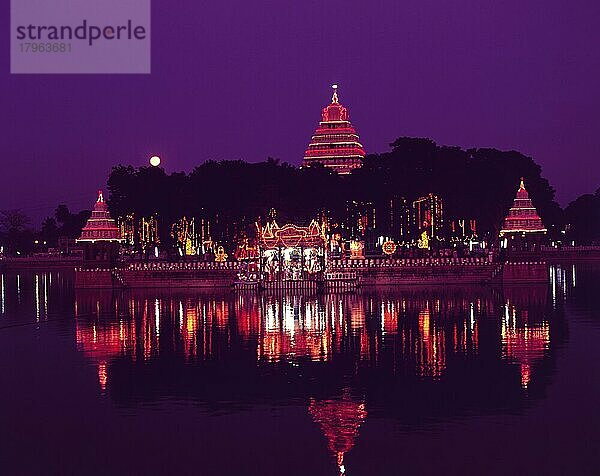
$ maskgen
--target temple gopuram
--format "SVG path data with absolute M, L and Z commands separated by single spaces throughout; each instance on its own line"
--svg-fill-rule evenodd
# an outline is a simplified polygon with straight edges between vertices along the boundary
M 113 263 L 117 261 L 119 253 L 119 247 L 123 240 L 120 231 L 115 222 L 111 217 L 106 203 L 104 200 L 101 189 L 98 193 L 98 197 L 91 215 L 82 231 L 80 238 L 75 241 L 83 245 L 84 253 L 83 252 L 84 261 L 98 263 Z
M 359 140 L 359 136 L 349 120 L 348 110 L 338 102 L 337 85 L 333 85 L 333 96 L 330 104 L 323 109 L 321 121 L 313 136 L 303 159 L 303 165 L 308 167 L 318 163 L 340 174 L 350 174 L 352 170 L 362 167 L 362 161 L 366 154 Z
M 502 225 L 500 232 L 500 237 L 505 239 L 503 247 L 508 248 L 528 248 L 531 246 L 539 245 L 542 239 L 546 234 L 547 230 L 544 225 L 533 204 L 525 187 L 523 178 L 521 178 L 520 186 L 515 197 L 513 205 L 510 209 Z

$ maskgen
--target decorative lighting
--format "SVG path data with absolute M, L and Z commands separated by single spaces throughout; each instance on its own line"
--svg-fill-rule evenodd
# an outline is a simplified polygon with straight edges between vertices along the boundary
M 390 255 L 394 254 L 397 248 L 397 246 L 393 241 L 389 240 L 390 241 L 385 241 L 382 246 L 382 250 L 386 255 Z

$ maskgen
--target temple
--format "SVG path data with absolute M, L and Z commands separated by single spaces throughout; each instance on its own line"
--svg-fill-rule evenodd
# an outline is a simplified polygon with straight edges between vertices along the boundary
M 264 286 L 271 287 L 283 286 L 285 282 L 294 281 L 298 282 L 303 281 L 314 286 L 322 274 L 325 266 L 325 249 L 326 245 L 325 226 L 314 220 L 306 227 L 288 224 L 281 227 L 274 221 L 267 223 L 264 227 L 257 225 L 261 275 Z
M 98 193 L 98 197 L 91 215 L 82 231 L 81 235 L 77 242 L 83 244 L 84 250 L 84 261 L 91 261 L 114 262 L 118 258 L 119 248 L 122 241 L 121 233 L 115 222 L 111 217 L 106 203 L 104 200 L 101 189 Z
M 513 205 L 510 209 L 508 214 L 503 223 L 500 233 L 501 237 L 506 235 L 515 234 L 541 233 L 545 234 L 547 230 L 544 226 L 542 221 L 538 214 L 536 209 L 533 205 L 528 193 L 525 188 L 523 178 L 521 178 L 520 186 L 515 197 Z
M 333 85 L 333 96 L 330 104 L 323 109 L 321 121 L 313 136 L 303 159 L 303 165 L 308 167 L 316 164 L 320 164 L 335 171 L 339 174 L 350 174 L 353 170 L 362 167 L 362 161 L 366 154 L 359 140 L 359 136 L 349 120 L 348 110 L 338 102 L 337 85 Z
M 527 251 L 531 251 L 539 246 L 547 231 L 525 188 L 524 180 L 521 176 L 520 186 L 515 197 L 513 205 L 510 209 L 503 223 L 499 235 L 503 239 L 502 247 L 514 250 Z

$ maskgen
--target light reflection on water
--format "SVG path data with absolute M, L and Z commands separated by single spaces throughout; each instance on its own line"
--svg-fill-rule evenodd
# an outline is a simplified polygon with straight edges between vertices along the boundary
M 220 296 L 189 294 L 156 296 L 153 292 L 110 293 L 77 292 L 76 336 L 78 348 L 97 368 L 100 391 L 104 394 L 111 385 L 111 362 L 160 361 L 162 355 L 181 357 L 191 368 L 209 368 L 215 360 L 238 366 L 242 362 L 264 368 L 272 365 L 288 379 L 298 379 L 302 387 L 304 377 L 289 370 L 294 367 L 308 370 L 311 365 L 331 366 L 338 384 L 328 393 L 300 392 L 291 396 L 293 401 L 306 396 L 308 411 L 327 439 L 329 450 L 336 460 L 340 473 L 345 473 L 344 455 L 351 450 L 368 413 L 366 402 L 371 388 L 362 381 L 371 369 L 382 369 L 384 379 L 414 379 L 429 382 L 438 382 L 453 363 L 477 361 L 482 344 L 487 355 L 497 341 L 501 347 L 500 360 L 518 369 L 518 380 L 504 377 L 506 384 L 527 389 L 550 348 L 550 325 L 546 310 L 547 286 L 507 289 L 502 293 L 479 288 L 449 291 L 443 289 L 411 290 L 319 296 L 232 294 Z M 125 386 L 123 401 L 147 400 L 145 395 L 128 395 L 127 382 L 120 378 L 113 385 Z M 173 399 L 195 398 L 194 393 L 186 390 L 185 380 L 174 392 Z M 385 408 L 387 402 L 374 400 L 374 406 Z M 498 329 L 494 317 L 499 314 L 503 315 Z M 485 337 L 480 343 L 480 328 L 483 324 Z M 258 371 L 256 383 L 262 380 Z
M 72 291 L 72 276 L 65 272 L 2 274 L 0 282 L 0 331 L 5 327 L 59 321 L 97 377 L 97 396 L 122 409 L 148 405 L 179 405 L 187 401 L 209 406 L 214 413 L 257 405 L 303 405 L 314 424 L 319 427 L 340 473 L 346 472 L 345 457 L 359 440 L 361 427 L 371 418 L 392 418 L 408 429 L 423 429 L 429 422 L 452 421 L 472 415 L 522 411 L 544 395 L 555 366 L 555 350 L 566 342 L 567 331 L 560 307 L 581 282 L 574 266 L 551 266 L 549 285 L 496 288 L 474 287 L 383 288 L 346 294 L 300 295 L 167 290 L 121 291 Z

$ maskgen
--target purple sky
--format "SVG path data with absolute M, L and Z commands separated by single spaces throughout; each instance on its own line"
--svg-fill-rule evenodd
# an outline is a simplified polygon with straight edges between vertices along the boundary
M 347 106 L 367 152 L 386 152 L 389 142 L 402 135 L 430 137 L 440 144 L 516 149 L 533 156 L 556 189 L 561 205 L 600 186 L 600 27 L 600 4 L 596 1 L 459 0 L 448 2 L 425 0 L 406 1 L 270 0 L 202 2 L 195 0 L 153 0 L 152 75 L 9 75 L 9 45 L 1 46 L 0 101 L 0 209 L 21 208 L 35 218 L 48 214 L 61 201 L 76 209 L 90 208 L 112 165 L 120 163 L 145 164 L 150 155 L 159 154 L 167 171 L 189 170 L 206 159 L 243 159 L 256 162 L 270 156 L 299 165 L 307 143 L 330 96 L 330 84 L 338 82 L 341 102 Z M 9 39 L 9 0 L 1 0 L 0 28 Z

